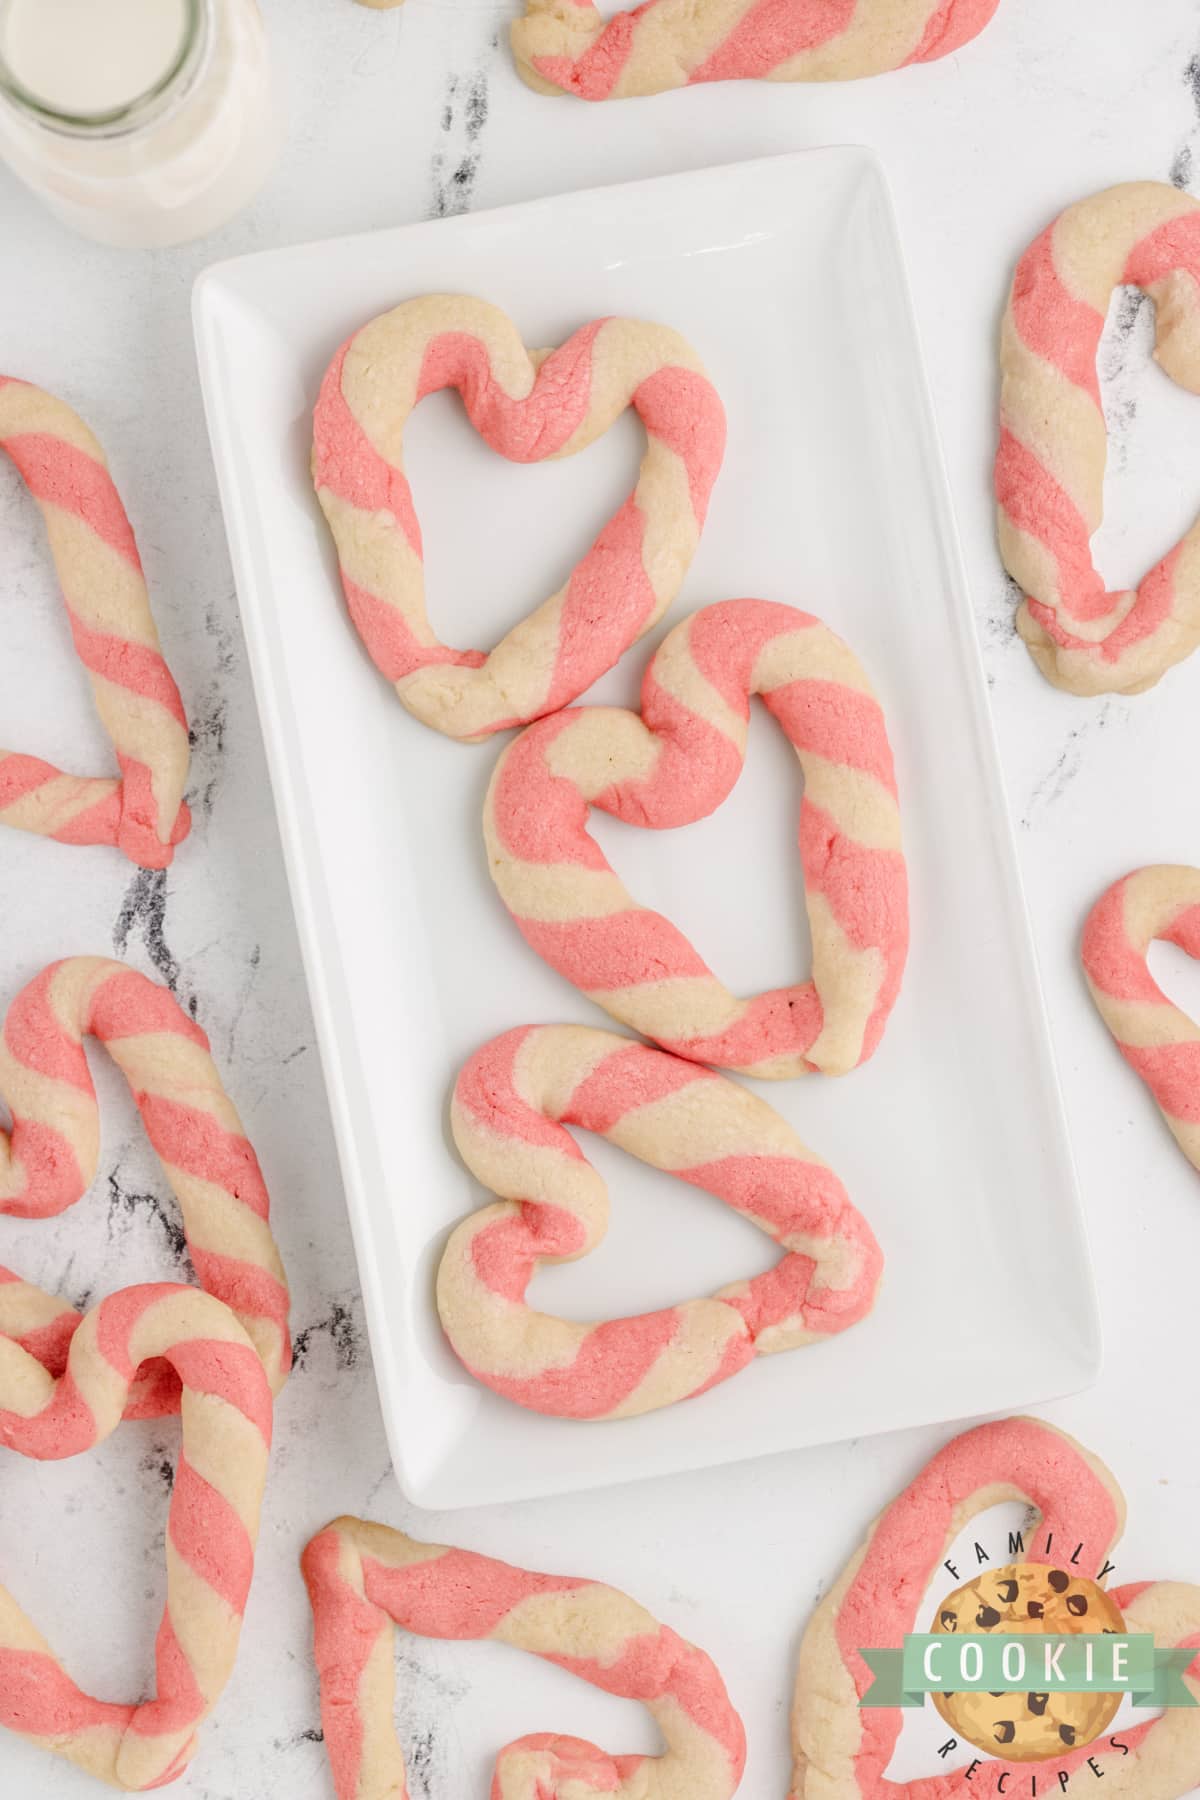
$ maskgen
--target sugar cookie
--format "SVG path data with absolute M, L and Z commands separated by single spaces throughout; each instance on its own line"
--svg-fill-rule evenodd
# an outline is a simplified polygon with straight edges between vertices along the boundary
M 661 1756 L 609 1755 L 587 1742 L 551 1734 L 524 1737 L 506 1746 L 497 1756 L 492 1800 L 716 1800 L 729 1800 L 739 1786 L 745 1759 L 744 1728 L 710 1659 L 623 1594 L 596 1582 L 530 1573 L 467 1551 L 424 1544 L 383 1526 L 344 1516 L 310 1542 L 301 1561 L 312 1604 L 324 1732 L 338 1800 L 400 1800 L 408 1793 L 404 1759 L 394 1724 L 393 1626 L 424 1637 L 459 1640 L 492 1640 L 538 1656 L 610 1694 L 641 1701 L 655 1720 L 667 1748 Z
M 538 93 L 569 93 L 591 101 L 651 94 L 702 82 L 751 78 L 780 82 L 853 80 L 949 55 L 977 36 L 991 19 L 1000 0 L 726 0 L 650 0 L 607 18 L 593 0 L 526 0 L 525 17 L 513 23 L 511 35 L 519 73 Z
M 1158 865 L 1132 872 L 1111 886 L 1093 908 L 1085 927 L 1081 958 L 1091 994 L 1123 1057 L 1150 1089 L 1175 1139 L 1193 1166 L 1200 1170 L 1200 1032 L 1190 1018 L 1167 998 L 1150 973 L 1146 955 L 1153 940 L 1171 941 L 1193 957 L 1200 957 L 1200 870 L 1186 866 Z
M 29 983 L 10 1005 L 0 1036 L 0 1096 L 14 1117 L 11 1135 L 0 1131 L 0 1214 L 40 1219 L 60 1213 L 81 1197 L 95 1177 L 100 1145 L 99 1111 L 82 1041 L 88 1034 L 102 1042 L 127 1079 L 150 1139 L 178 1199 L 191 1259 L 201 1286 L 230 1306 L 261 1353 L 273 1390 L 281 1388 L 291 1362 L 286 1279 L 269 1223 L 269 1199 L 256 1157 L 213 1063 L 205 1034 L 165 988 L 114 960 L 79 956 L 51 965 Z M 0 1331 L 14 1337 L 58 1375 L 78 1315 L 63 1302 L 38 1301 L 9 1270 L 0 1270 Z M 133 1397 L 136 1417 L 178 1408 L 178 1382 L 164 1369 L 140 1384 Z
M 167 1602 L 156 1645 L 157 1692 L 140 1704 L 114 1704 L 84 1694 L 10 1594 L 0 1587 L 0 1723 L 115 1787 L 134 1792 L 159 1787 L 179 1777 L 197 1751 L 197 1728 L 216 1703 L 233 1668 L 250 1581 L 271 1436 L 273 1402 L 258 1353 L 228 1308 L 203 1292 L 167 1283 L 123 1289 L 88 1313 L 71 1340 L 67 1371 L 56 1381 L 31 1354 L 0 1335 L 0 1445 L 37 1459 L 58 1459 L 82 1453 L 110 1435 L 120 1421 L 139 1368 L 148 1362 L 169 1364 L 181 1386 L 183 1445 L 176 1468 L 167 1527 Z
M 28 383 L 0 375 L 0 446 L 8 453 L 42 513 L 78 656 L 88 671 L 97 712 L 117 752 L 121 778 L 69 776 L 37 757 L 0 749 L 0 822 L 69 843 L 117 845 L 135 864 L 155 869 L 167 866 L 191 823 L 183 797 L 189 762 L 188 730 L 179 693 L 161 652 L 133 532 L 99 444 L 87 426 L 63 401 Z
M 708 1070 L 606 1031 L 567 1025 L 512 1030 L 477 1052 L 459 1076 L 450 1118 L 457 1148 L 475 1177 L 503 1199 L 474 1213 L 451 1234 L 438 1272 L 439 1313 L 454 1351 L 482 1382 L 518 1404 L 556 1416 L 593 1419 L 631 1417 L 704 1392 L 760 1356 L 807 1345 L 854 1325 L 871 1310 L 883 1262 L 878 1244 L 839 1180 L 764 1100 Z M 655 1313 L 587 1325 L 532 1310 L 524 1293 L 539 1265 L 577 1259 L 595 1248 L 605 1234 L 608 1210 L 606 1185 L 582 1155 L 566 1125 L 597 1132 L 633 1156 L 721 1199 L 778 1243 L 785 1254 L 767 1273 Z
M 1076 694 L 1137 693 L 1151 686 L 1200 642 L 1200 521 L 1151 571 L 1136 590 L 1108 592 L 1094 566 L 1090 541 L 1101 523 L 1108 438 L 1095 360 L 1112 293 L 1123 284 L 1142 288 L 1156 304 L 1157 362 L 1174 381 L 1200 394 L 1200 203 L 1167 183 L 1141 182 L 1117 186 L 1069 208 L 1031 245 L 1018 267 L 1001 333 L 1001 434 L 995 469 L 1000 545 L 1005 565 L 1025 596 L 1017 615 L 1018 628 L 1040 670 L 1054 685 Z
M 862 1650 L 899 1648 L 906 1634 L 925 1628 L 917 1616 L 926 1590 L 956 1539 L 973 1518 L 1003 1501 L 1025 1501 L 1041 1514 L 1037 1533 L 1025 1532 L 1028 1560 L 1054 1566 L 1043 1550 L 1048 1538 L 1072 1545 L 1072 1569 L 1096 1579 L 1124 1528 L 1125 1504 L 1115 1480 L 1099 1461 L 1065 1434 L 1036 1419 L 1013 1419 L 971 1430 L 947 1444 L 881 1516 L 813 1616 L 801 1644 L 792 1720 L 795 1766 L 790 1800 L 921 1800 L 936 1793 L 938 1800 L 991 1800 L 1028 1791 L 1028 1775 L 999 1760 L 987 1760 L 908 1782 L 895 1782 L 886 1775 L 901 1729 L 900 1708 L 859 1709 L 858 1701 L 873 1681 Z M 1098 1767 L 1106 1800 L 1178 1800 L 1200 1782 L 1200 1710 L 1178 1709 L 1037 1764 L 1038 1793 L 1059 1792 L 1059 1772 L 1069 1777 L 1093 1761 L 1084 1778 L 1090 1787 Z M 1160 1647 L 1200 1647 L 1200 1588 L 1169 1582 L 1127 1585 L 1111 1595 L 1130 1633 L 1150 1633 Z M 1187 1685 L 1200 1698 L 1200 1671 L 1194 1664 Z
M 373 660 L 412 714 L 452 738 L 471 740 L 557 710 L 574 699 L 656 623 L 674 598 L 694 554 L 725 445 L 724 411 L 693 350 L 675 331 L 634 320 L 613 317 L 586 325 L 556 350 L 528 353 L 509 318 L 494 306 L 464 296 L 432 295 L 408 302 L 362 326 L 339 350 L 325 376 L 314 418 L 313 479 L 334 537 L 350 614 Z M 627 407 L 637 412 L 648 439 L 636 487 L 564 584 L 489 652 L 453 650 L 437 640 L 426 615 L 421 534 L 403 464 L 403 433 L 412 408 L 426 395 L 452 386 L 460 392 L 472 424 L 494 451 L 519 464 L 572 456 L 603 435 Z
M 789 606 L 747 598 L 708 606 L 677 626 L 658 648 L 644 677 L 641 714 L 601 706 L 565 711 L 526 730 L 500 757 L 487 794 L 484 829 L 492 878 L 529 946 L 606 1011 L 677 1055 L 765 1078 L 846 1073 L 874 1053 L 899 989 L 908 943 L 907 882 L 891 752 L 881 709 L 853 652 L 818 620 Z M 744 760 L 750 695 L 759 693 L 795 748 L 805 779 L 798 836 L 813 949 L 811 981 L 741 1000 L 726 989 L 674 925 L 632 899 L 587 830 L 590 805 L 633 824 L 663 829 L 688 823 L 713 812 L 735 785 Z

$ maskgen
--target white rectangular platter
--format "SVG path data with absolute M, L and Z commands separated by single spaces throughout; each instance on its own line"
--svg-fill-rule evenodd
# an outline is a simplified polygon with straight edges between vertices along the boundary
M 202 379 L 245 626 L 359 1259 L 383 1412 L 399 1480 L 412 1502 L 438 1509 L 561 1492 L 1026 1404 L 1086 1386 L 1098 1372 L 1099 1336 L 1088 1254 L 942 467 L 886 184 L 869 151 L 830 148 L 256 256 L 208 270 L 197 287 L 195 315 Z M 763 1093 L 837 1170 L 883 1244 L 887 1266 L 876 1310 L 862 1326 L 810 1349 L 760 1361 L 705 1397 L 632 1422 L 572 1423 L 529 1414 L 478 1387 L 444 1345 L 431 1297 L 438 1255 L 450 1225 L 487 1198 L 457 1162 L 445 1121 L 455 1071 L 477 1045 L 521 1022 L 608 1020 L 527 950 L 489 883 L 480 832 L 481 799 L 499 746 L 451 744 L 409 718 L 352 633 L 308 473 L 312 403 L 327 359 L 354 327 L 405 298 L 436 290 L 475 292 L 509 311 L 531 347 L 554 344 L 596 315 L 629 314 L 671 323 L 698 348 L 729 412 L 729 446 L 699 553 L 675 608 L 588 696 L 633 705 L 651 647 L 683 613 L 722 597 L 757 594 L 816 611 L 857 648 L 886 706 L 898 765 L 913 902 L 912 953 L 901 999 L 875 1060 L 848 1078 L 761 1085 Z M 487 647 L 559 583 L 631 485 L 641 445 L 631 417 L 574 460 L 516 468 L 481 446 L 454 396 L 433 395 L 409 422 L 405 458 L 424 535 L 431 618 L 449 642 Z M 664 835 L 597 820 L 596 834 L 635 895 L 679 924 L 737 993 L 802 979 L 808 953 L 795 836 L 801 778 L 790 751 L 766 715 L 755 716 L 743 780 L 712 819 Z M 589 1139 L 584 1147 L 611 1184 L 609 1238 L 586 1262 L 541 1274 L 530 1291 L 536 1305 L 584 1319 L 646 1311 L 769 1267 L 775 1248 L 717 1203 Z

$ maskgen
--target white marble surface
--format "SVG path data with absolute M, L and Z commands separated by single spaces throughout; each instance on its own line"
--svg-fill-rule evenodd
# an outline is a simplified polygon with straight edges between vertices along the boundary
M 116 950 L 193 999 L 267 1170 L 294 1292 L 298 1369 L 278 1409 L 278 1448 L 240 1666 L 182 1790 L 200 1800 L 328 1797 L 297 1553 L 308 1535 L 336 1510 L 361 1511 L 538 1567 L 581 1571 L 620 1584 L 717 1656 L 750 1728 L 749 1800 L 787 1792 L 786 1706 L 799 1628 L 868 1520 L 945 1434 L 913 1433 L 628 1489 L 442 1520 L 407 1509 L 388 1472 L 337 1172 L 197 392 L 187 309 L 192 276 L 209 261 L 243 251 L 828 141 L 875 145 L 892 175 L 951 473 L 1095 1252 L 1107 1332 L 1108 1370 L 1095 1391 L 1046 1410 L 1112 1463 L 1131 1502 L 1119 1576 L 1200 1578 L 1200 1446 L 1188 1397 L 1200 1211 L 1196 1182 L 1090 1012 L 1073 955 L 1082 913 L 1106 881 L 1143 860 L 1200 860 L 1195 784 L 1199 660 L 1138 700 L 1072 701 L 1041 683 L 1012 634 L 1012 597 L 994 553 L 987 479 L 994 427 L 993 335 L 1014 256 L 1062 204 L 1120 178 L 1153 177 L 1200 185 L 1200 25 L 1194 1 L 1005 0 L 985 37 L 949 61 L 839 90 L 732 86 L 601 108 L 533 98 L 513 76 L 503 39 L 512 4 L 410 0 L 402 13 L 370 13 L 342 0 L 266 0 L 292 121 L 286 159 L 255 207 L 214 240 L 179 251 L 136 255 L 85 247 L 0 173 L 0 364 L 68 396 L 102 435 L 136 521 L 165 644 L 195 723 L 194 838 L 168 878 L 137 876 L 113 853 L 75 851 L 7 834 L 0 855 L 0 1001 L 55 955 Z M 162 1518 L 173 1439 L 168 1427 L 128 1427 L 91 1460 L 44 1468 L 10 1457 L 3 1465 L 1 1573 L 87 1685 L 127 1694 L 146 1682 L 161 1591 Z M 486 1753 L 518 1730 L 582 1730 L 617 1749 L 653 1745 L 637 1712 L 482 1649 L 408 1644 L 400 1652 L 401 1711 L 414 1795 L 484 1794 Z M 1113 582 L 1136 577 L 1192 517 L 1200 490 L 1200 410 L 1147 366 L 1147 309 L 1123 308 L 1103 352 L 1114 447 L 1103 561 Z M 99 1068 L 107 1122 L 101 1180 L 77 1210 L 48 1226 L 2 1222 L 0 1259 L 78 1301 L 178 1265 L 180 1250 L 169 1194 L 109 1068 Z M 0 586 L 5 602 L 4 740 L 85 768 L 104 759 L 28 502 L 7 467 L 0 470 Z M 89 1791 L 85 1778 L 9 1738 L 0 1742 L 0 1795 L 70 1800 Z M 1021 1330 L 1021 1296 L 992 1292 L 981 1265 L 977 1292 L 946 1297 L 948 1322 L 1000 1305 Z M 1158 959 L 1176 993 L 1200 1004 L 1200 974 L 1171 952 Z

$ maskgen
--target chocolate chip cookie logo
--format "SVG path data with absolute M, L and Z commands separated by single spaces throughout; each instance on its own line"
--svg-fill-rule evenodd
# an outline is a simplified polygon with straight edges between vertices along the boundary
M 1181 1678 L 1196 1655 L 1194 1649 L 1158 1650 L 1151 1635 L 1127 1632 L 1119 1607 L 1099 1583 L 1113 1570 L 1107 1561 L 1095 1581 L 1078 1572 L 1082 1543 L 1065 1566 L 1018 1561 L 986 1570 L 954 1589 L 936 1608 L 929 1633 L 906 1635 L 902 1649 L 861 1650 L 875 1679 L 859 1701 L 862 1708 L 921 1707 L 928 1696 L 954 1734 L 938 1751 L 943 1760 L 965 1743 L 1006 1764 L 1036 1764 L 1067 1759 L 1073 1769 L 1103 1777 L 1102 1767 L 1087 1757 L 1087 1748 L 1108 1731 L 1125 1696 L 1145 1707 L 1184 1707 L 1198 1704 Z M 1043 1775 L 1031 1774 L 1023 1788 L 1016 1770 L 1002 1773 L 996 1791 L 1016 1800 L 1018 1795 L 1065 1791 L 1072 1781 L 1067 1767 Z M 1026 1550 L 1021 1533 L 1009 1536 L 1009 1555 Z M 990 1563 L 989 1553 L 976 1543 L 977 1563 Z M 976 1760 L 963 1772 L 969 1781 L 983 1764 Z M 960 1571 L 947 1561 L 947 1572 L 957 1581 Z M 1129 1753 L 1114 1735 L 1112 1748 Z
M 939 1713 L 962 1739 L 1009 1762 L 1046 1761 L 1093 1742 L 1113 1721 L 1124 1692 L 1076 1692 L 1039 1684 L 1052 1681 L 1066 1654 L 1055 1659 L 1057 1640 L 1099 1635 L 1125 1639 L 1124 1619 L 1111 1597 L 1094 1582 L 1060 1569 L 1021 1562 L 984 1574 L 953 1592 L 938 1608 L 931 1628 L 934 1636 L 1004 1637 L 1013 1645 L 1000 1670 L 1007 1683 L 1018 1676 L 1031 1687 L 993 1692 L 951 1686 L 931 1696 Z M 960 1679 L 960 1664 L 966 1663 L 966 1675 L 983 1662 L 983 1653 L 943 1654 L 936 1645 L 930 1672 L 942 1667 L 952 1682 Z M 1098 1656 L 1094 1647 L 1090 1665 L 1096 1679 L 1113 1664 L 1114 1643 Z M 1050 1674 L 1043 1677 L 1047 1650 L 1051 1653 Z

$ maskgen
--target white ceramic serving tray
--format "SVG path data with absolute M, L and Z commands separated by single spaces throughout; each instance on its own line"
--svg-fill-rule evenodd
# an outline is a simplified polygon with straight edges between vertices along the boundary
M 1098 1373 L 1099 1337 L 1088 1255 L 939 450 L 886 185 L 870 152 L 818 150 L 255 256 L 209 270 L 196 288 L 195 321 L 208 417 L 362 1278 L 382 1405 L 400 1484 L 416 1504 L 444 1508 L 566 1491 L 1022 1405 L 1086 1386 Z M 595 315 L 623 313 L 669 322 L 695 343 L 727 405 L 730 441 L 705 536 L 682 595 L 656 634 L 591 691 L 596 699 L 633 704 L 651 646 L 687 611 L 728 595 L 759 594 L 815 610 L 851 641 L 872 674 L 890 717 L 904 812 L 915 930 L 903 994 L 875 1060 L 848 1078 L 762 1085 L 769 1098 L 837 1169 L 886 1250 L 885 1281 L 872 1318 L 832 1342 L 758 1363 L 705 1397 L 635 1421 L 595 1424 L 542 1419 L 488 1394 L 463 1371 L 443 1342 L 433 1304 L 434 1271 L 449 1226 L 487 1198 L 457 1162 L 445 1122 L 455 1071 L 478 1044 L 523 1021 L 609 1021 L 527 949 L 490 886 L 481 843 L 480 804 L 499 746 L 448 743 L 407 716 L 352 632 L 308 474 L 311 406 L 327 359 L 348 332 L 380 310 L 431 289 L 476 292 L 510 311 L 531 346 L 549 346 Z M 632 483 L 641 441 L 632 417 L 574 461 L 514 468 L 481 446 L 452 394 L 423 402 L 410 423 L 405 456 L 424 533 L 431 618 L 450 642 L 486 646 L 555 587 Z M 596 834 L 636 895 L 676 920 L 736 992 L 800 980 L 809 957 L 795 840 L 800 774 L 766 715 L 756 716 L 740 787 L 713 819 L 663 835 L 596 820 Z M 716 1202 L 587 1139 L 615 1202 L 608 1240 L 587 1262 L 541 1274 L 530 1291 L 538 1305 L 587 1319 L 652 1309 L 769 1266 L 775 1248 Z

